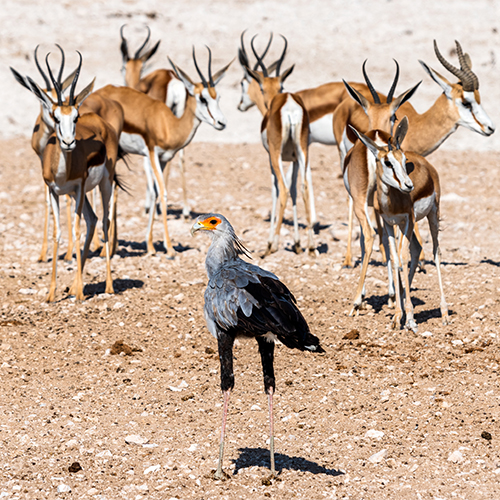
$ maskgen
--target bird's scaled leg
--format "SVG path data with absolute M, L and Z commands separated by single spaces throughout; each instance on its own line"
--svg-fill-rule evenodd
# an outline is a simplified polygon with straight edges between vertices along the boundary
M 215 479 L 223 479 L 223 474 L 222 469 L 223 459 L 224 445 L 226 426 L 227 420 L 228 406 L 230 397 L 231 389 L 229 389 L 223 392 L 223 411 L 221 431 L 220 443 L 218 464 L 217 469 L 215 473 Z
M 72 223 L 71 203 L 72 201 L 70 195 L 66 195 L 66 209 L 68 228 L 68 248 L 64 258 L 67 261 L 71 261 L 73 257 L 73 246 L 74 236 L 73 232 Z
M 221 432 L 218 466 L 215 475 L 215 479 L 223 479 L 223 474 L 222 470 L 224 445 L 229 400 L 231 391 L 234 386 L 233 355 L 233 350 L 234 338 L 228 334 L 220 333 L 218 339 L 218 350 L 220 363 L 221 387 L 224 399 Z
M 271 475 L 272 477 L 276 476 L 274 450 L 274 429 L 273 406 L 273 396 L 275 389 L 274 360 L 274 351 L 275 345 L 273 341 L 269 341 L 262 337 L 257 337 L 263 370 L 265 391 L 268 395 L 269 411 L 270 439 L 270 461 Z

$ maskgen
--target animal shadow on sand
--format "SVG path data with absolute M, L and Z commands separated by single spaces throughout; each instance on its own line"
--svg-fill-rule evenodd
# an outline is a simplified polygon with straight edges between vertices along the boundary
M 287 455 L 279 453 L 275 453 L 275 463 L 277 472 L 280 473 L 284 469 L 308 472 L 315 474 L 325 474 L 331 476 L 339 476 L 345 474 L 342 471 L 331 468 L 327 468 L 317 463 L 301 457 L 291 457 Z M 269 467 L 270 456 L 269 455 L 269 449 L 259 448 L 240 448 L 241 455 L 234 461 L 235 465 L 235 474 L 242 469 L 255 466 Z
M 115 293 L 119 293 L 129 289 L 140 288 L 144 287 L 144 283 L 142 280 L 124 279 L 113 279 L 113 285 Z M 85 285 L 84 290 L 84 294 L 89 297 L 105 293 L 105 282 L 99 282 L 101 283 L 89 284 Z
M 119 247 L 115 254 L 119 255 L 121 258 L 130 257 L 140 257 L 144 256 L 147 252 L 147 247 L 145 242 L 139 242 L 124 240 L 119 240 Z M 159 254 L 165 254 L 166 252 L 163 242 L 159 241 L 154 242 L 155 251 Z M 185 246 L 179 243 L 180 244 L 174 245 L 174 249 L 177 253 L 181 253 L 185 251 L 194 248 L 190 246 Z

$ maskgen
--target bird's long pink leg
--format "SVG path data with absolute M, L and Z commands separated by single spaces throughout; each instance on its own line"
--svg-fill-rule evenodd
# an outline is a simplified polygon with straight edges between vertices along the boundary
M 274 429 L 273 406 L 273 395 L 274 391 L 272 386 L 271 388 L 270 386 L 268 394 L 269 412 L 270 437 L 270 455 L 271 475 L 274 476 L 276 475 L 275 469 L 274 446 Z
M 230 397 L 231 389 L 223 392 L 223 411 L 222 422 L 220 443 L 219 458 L 217 469 L 215 475 L 215 479 L 223 479 L 222 472 L 223 455 L 224 447 L 224 443 L 226 426 L 228 409 L 228 405 Z

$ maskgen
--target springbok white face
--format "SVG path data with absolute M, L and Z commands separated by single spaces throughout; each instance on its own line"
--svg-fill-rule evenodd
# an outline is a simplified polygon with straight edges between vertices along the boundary
M 244 112 L 246 111 L 255 105 L 255 102 L 250 98 L 249 93 L 249 88 L 251 84 L 246 77 L 243 77 L 240 83 L 241 87 L 241 94 L 240 101 L 237 108 L 240 111 Z
M 455 67 L 444 58 L 439 51 L 436 41 L 434 41 L 434 48 L 436 56 L 443 66 L 461 81 L 458 83 L 451 83 L 444 77 L 428 66 L 423 61 L 419 61 L 424 69 L 434 81 L 440 85 L 453 108 L 455 108 L 450 111 L 456 113 L 457 121 L 457 125 L 461 125 L 471 130 L 486 136 L 493 134 L 495 130 L 495 125 L 482 107 L 479 91 L 479 83 L 478 78 L 472 71 L 472 65 L 471 60 L 468 54 L 464 54 L 459 43 L 456 40 L 456 50 L 460 64 L 460 68 Z
M 404 154 L 401 150 L 391 150 L 386 152 L 379 151 L 377 159 L 382 168 L 382 182 L 387 185 L 399 190 L 404 193 L 409 193 L 415 188 L 407 172 L 406 163 L 406 158 Z
M 208 82 L 199 68 L 196 59 L 194 47 L 193 48 L 193 58 L 196 69 L 201 80 L 201 83 L 194 83 L 187 74 L 178 67 L 169 59 L 169 61 L 177 76 L 184 84 L 189 94 L 196 99 L 196 105 L 195 116 L 201 121 L 211 125 L 217 130 L 222 130 L 226 127 L 227 121 L 219 106 L 220 97 L 216 90 L 216 86 L 223 77 L 233 61 L 232 61 L 212 76 L 211 67 L 211 50 L 207 47 L 209 52 L 208 69 Z
M 208 88 L 203 87 L 196 89 L 199 91 L 194 93 L 197 103 L 195 115 L 201 121 L 210 124 L 217 130 L 222 130 L 227 126 L 227 121 L 219 106 L 220 96 L 216 91 L 214 87 L 206 87 Z
M 61 50 L 63 56 L 61 68 L 57 81 L 54 77 L 48 61 L 48 53 L 46 57 L 47 68 L 51 79 L 56 96 L 56 101 L 32 79 L 29 77 L 24 77 L 11 68 L 16 80 L 29 90 L 34 93 L 41 103 L 43 112 L 42 117 L 47 126 L 51 128 L 55 131 L 62 150 L 68 153 L 76 148 L 76 125 L 79 115 L 79 107 L 92 91 L 95 79 L 75 97 L 75 89 L 82 63 L 82 55 L 78 52 L 80 59 L 79 65 L 73 75 L 68 101 L 64 97 L 61 83 L 62 67 L 64 64 L 64 54 Z

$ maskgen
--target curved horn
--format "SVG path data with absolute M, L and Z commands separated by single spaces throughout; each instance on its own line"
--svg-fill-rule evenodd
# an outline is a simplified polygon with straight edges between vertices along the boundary
M 283 38 L 284 42 L 284 46 L 282 54 L 277 63 L 276 68 L 276 77 L 278 77 L 280 73 L 281 64 L 283 63 L 286 53 L 288 44 L 287 40 L 283 35 L 279 35 Z
M 148 33 L 145 41 L 144 42 L 136 52 L 134 56 L 134 59 L 138 59 L 140 55 L 141 50 L 142 51 L 149 41 L 151 32 L 149 26 L 146 26 Z
M 208 64 L 208 70 L 209 82 L 210 86 L 215 87 L 215 84 L 213 80 L 212 73 L 211 62 L 212 64 L 212 56 L 211 49 L 206 45 L 209 55 Z
M 365 68 L 367 60 L 368 59 L 366 59 L 363 64 L 362 69 L 363 75 L 366 83 L 369 89 L 374 100 L 375 105 L 376 104 L 381 104 L 380 99 L 378 95 L 370 81 L 366 72 L 366 68 Z
M 205 78 L 200 70 L 196 60 L 195 52 L 195 48 L 193 44 L 193 49 L 192 53 L 195 67 L 198 74 L 201 80 L 204 87 L 207 88 L 208 86 L 208 84 Z
M 61 53 L 61 65 L 58 76 L 57 80 L 62 89 L 62 87 L 61 85 L 63 72 L 65 61 L 65 55 L 63 50 L 59 44 L 54 44 L 57 46 Z
M 128 53 L 128 47 L 127 42 L 123 34 L 123 29 L 125 28 L 126 24 L 125 24 L 120 27 L 120 34 L 122 42 L 121 43 L 120 47 L 122 54 L 123 58 L 127 60 L 127 61 L 130 59 Z
M 393 59 L 396 65 L 396 72 L 394 80 L 389 92 L 387 96 L 386 103 L 391 103 L 393 98 L 396 87 L 398 82 L 399 76 L 399 66 L 398 62 L 394 59 Z
M 262 59 L 257 53 L 254 46 L 254 40 L 257 36 L 258 35 L 254 35 L 251 40 L 251 47 L 255 57 L 256 57 L 257 61 L 256 66 L 254 67 L 261 66 L 264 77 L 267 78 L 268 76 L 268 72 L 262 60 Z
M 62 96 L 62 92 L 57 81 L 55 80 L 51 69 L 49 63 L 48 59 L 50 54 L 50 51 L 46 56 L 46 63 L 51 80 L 57 95 L 58 105 L 58 106 L 62 106 L 63 105 Z
M 466 54 L 464 54 L 461 46 L 459 42 L 455 39 L 456 48 L 459 61 L 461 69 L 463 72 L 463 76 L 461 80 L 463 84 L 464 90 L 469 91 L 477 90 L 479 87 L 479 82 L 477 76 L 472 72 L 471 68 L 470 57 Z
M 391 142 L 392 137 L 389 137 L 387 145 L 388 145 L 388 150 L 390 151 L 394 150 L 393 149 Z
M 246 63 L 244 65 L 248 67 L 249 65 L 248 54 L 247 56 L 246 50 L 244 44 L 244 34 L 245 34 L 247 30 L 245 30 L 241 33 L 240 38 L 240 42 L 241 48 L 240 46 L 241 54 L 243 55 L 244 61 L 242 62 Z
M 267 53 L 271 45 L 273 38 L 273 34 L 271 31 L 268 43 L 265 49 L 260 58 L 262 60 L 263 60 Z M 253 70 L 257 70 L 259 63 L 255 63 Z
M 79 64 L 75 72 L 75 75 L 72 83 L 70 89 L 69 101 L 69 105 L 72 106 L 75 104 L 75 99 L 74 94 L 79 75 L 81 69 L 82 63 L 82 57 L 81 52 L 77 51 L 78 54 L 80 59 Z
M 52 87 L 49 79 L 42 69 L 37 58 L 37 53 L 39 46 L 38 44 L 35 49 L 34 54 L 35 63 L 45 83 L 47 91 L 51 91 Z
M 434 42 L 434 48 L 436 56 L 442 65 L 451 73 L 461 80 L 464 75 L 465 72 L 457 68 L 447 61 L 444 58 L 441 54 L 437 46 L 437 43 L 435 39 Z

